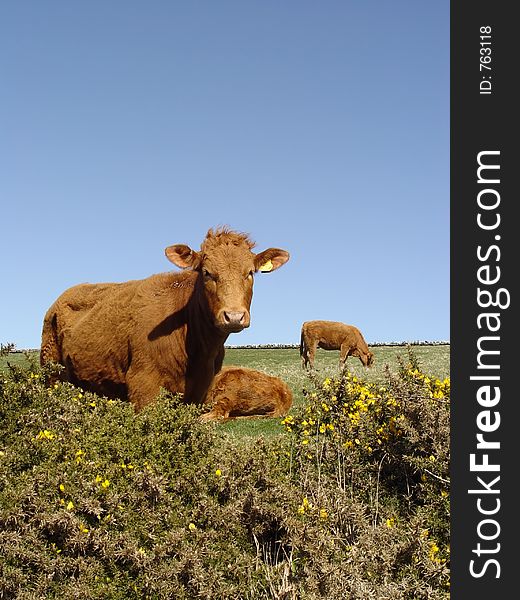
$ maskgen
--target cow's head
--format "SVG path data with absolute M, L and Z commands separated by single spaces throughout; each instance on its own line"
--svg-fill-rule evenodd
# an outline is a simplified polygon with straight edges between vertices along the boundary
M 368 351 L 367 354 L 367 363 L 366 365 L 367 367 L 371 367 L 373 365 L 374 361 L 374 354 L 370 351 Z
M 256 255 L 252 250 L 255 245 L 246 234 L 233 232 L 224 227 L 214 231 L 210 229 L 198 252 L 183 244 L 177 244 L 166 248 L 165 253 L 168 259 L 178 267 L 197 271 L 204 287 L 206 298 L 216 326 L 225 333 L 239 332 L 250 325 L 250 308 L 253 292 L 253 279 L 256 272 L 272 272 L 287 262 L 289 258 L 289 252 L 276 248 L 270 248 Z

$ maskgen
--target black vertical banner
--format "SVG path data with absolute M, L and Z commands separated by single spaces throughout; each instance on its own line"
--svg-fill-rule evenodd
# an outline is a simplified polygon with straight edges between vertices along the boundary
M 518 20 L 512 15 L 516 3 L 503 1 L 457 0 L 451 3 L 451 342 L 452 419 L 451 454 L 452 459 L 451 532 L 451 597 L 456 600 L 490 598 L 496 599 L 517 597 L 520 577 L 519 550 L 520 492 L 515 491 L 519 480 L 520 444 L 519 394 L 520 368 L 517 280 L 519 276 L 520 234 L 515 208 L 520 203 L 519 180 L 520 175 L 518 73 Z

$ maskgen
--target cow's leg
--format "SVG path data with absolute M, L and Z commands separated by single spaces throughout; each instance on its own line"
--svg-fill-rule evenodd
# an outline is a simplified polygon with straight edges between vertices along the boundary
M 340 347 L 339 367 L 340 371 L 344 370 L 346 365 L 346 361 L 349 355 L 352 354 L 351 349 L 349 344 L 344 343 Z
M 315 354 L 318 345 L 318 341 L 317 340 L 315 341 L 311 341 L 311 343 L 307 345 L 307 364 L 311 367 L 309 368 L 314 369 Z
M 306 369 L 308 366 L 308 348 L 305 337 L 303 332 L 302 332 L 300 344 L 300 353 L 302 368 Z
M 210 411 L 199 416 L 199 420 L 203 422 L 216 421 L 225 421 L 229 419 L 229 409 L 223 404 L 225 403 L 218 402 Z
M 304 346 L 302 346 L 300 356 L 301 354 L 301 360 L 302 368 L 307 368 L 308 364 L 307 348 Z

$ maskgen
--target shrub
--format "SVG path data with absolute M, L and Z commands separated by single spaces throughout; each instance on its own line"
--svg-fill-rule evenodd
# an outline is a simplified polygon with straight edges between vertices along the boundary
M 286 417 L 283 422 L 292 439 L 293 477 L 302 483 L 303 500 L 299 510 L 302 515 L 323 515 L 335 539 L 342 539 L 350 553 L 350 562 L 381 584 L 387 581 L 389 572 L 403 585 L 402 597 L 427 598 L 433 589 L 448 591 L 449 587 L 449 416 L 450 379 L 441 380 L 422 372 L 414 355 L 410 349 L 407 364 L 401 363 L 397 374 L 386 373 L 386 385 L 379 386 L 362 380 L 347 372 L 337 378 L 318 379 L 314 374 L 310 376 L 311 387 L 304 391 L 308 403 L 304 409 Z M 361 559 L 357 553 L 363 547 L 366 553 Z
M 409 363 L 387 379 L 386 386 L 375 386 L 350 375 L 320 381 L 312 377 L 305 392 L 306 406 L 283 420 L 287 432 L 276 436 L 235 438 L 219 426 L 199 422 L 199 408 L 183 405 L 180 397 L 162 392 L 157 401 L 136 415 L 129 404 L 100 397 L 66 383 L 52 383 L 52 367 L 11 366 L 0 380 L 0 598 L 161 599 L 345 598 L 448 598 L 448 465 L 449 461 L 448 428 L 449 383 L 424 374 L 410 353 Z

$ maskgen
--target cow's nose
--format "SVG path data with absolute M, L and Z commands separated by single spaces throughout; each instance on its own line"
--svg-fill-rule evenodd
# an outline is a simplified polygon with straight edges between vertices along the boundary
M 245 312 L 231 311 L 224 311 L 223 315 L 225 323 L 229 325 L 240 325 L 244 324 Z

